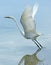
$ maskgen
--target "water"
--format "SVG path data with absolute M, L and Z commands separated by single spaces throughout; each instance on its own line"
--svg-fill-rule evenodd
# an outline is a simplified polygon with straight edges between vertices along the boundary
M 32 46 L 23 46 L 25 47 L 20 47 L 13 49 L 4 48 L 0 48 L 0 65 L 18 65 L 19 62 L 23 56 L 30 55 L 34 54 L 36 51 L 37 50 L 36 47 Z M 50 53 L 51 49 L 47 49 L 45 48 L 41 50 L 37 55 L 38 59 L 43 61 L 42 64 L 46 65 L 50 65 L 51 63 L 51 51 Z M 37 60 L 35 59 L 34 59 L 35 62 Z M 20 49 L 19 50 L 19 48 L 20 48 Z M 35 58 L 35 57 L 34 56 L 34 58 Z M 33 61 L 33 60 L 32 60 L 32 61 Z
M 43 42 L 42 41 L 42 45 L 46 48 L 41 49 L 43 50 L 38 51 L 37 55 L 36 53 L 38 49 L 35 44 L 31 41 L 30 40 L 26 40 L 20 35 L 16 35 L 21 33 L 17 33 L 17 31 L 15 32 L 11 32 L 5 31 L 4 34 L 0 32 L 0 65 L 18 65 L 21 60 L 22 63 L 20 64 L 24 64 L 25 61 L 25 65 L 27 65 L 26 63 L 30 64 L 28 65 L 33 65 L 33 64 L 36 65 L 50 65 L 51 63 L 51 45 L 49 41 L 48 40 L 48 44 Z M 24 58 L 23 59 L 23 60 L 20 59 Z M 41 42 L 40 39 L 39 41 Z M 3 31 L 2 30 L 2 32 L 3 32 Z M 6 32 L 6 33 L 5 34 L 5 32 Z M 46 42 L 47 42 L 47 41 L 46 40 Z M 26 44 L 25 45 L 25 43 L 26 43 Z M 45 45 L 44 46 L 44 44 L 45 44 Z M 32 64 L 31 64 L 31 63 L 32 63 Z

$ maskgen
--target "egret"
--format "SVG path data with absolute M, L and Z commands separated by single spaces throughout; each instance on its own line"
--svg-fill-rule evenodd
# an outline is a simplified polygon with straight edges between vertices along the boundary
M 42 48 L 44 47 L 37 41 L 37 37 L 41 36 L 36 32 L 36 25 L 35 20 L 35 16 L 37 12 L 38 8 L 39 5 L 37 4 L 36 3 L 33 7 L 29 6 L 26 7 L 22 14 L 20 19 L 20 23 L 21 23 L 24 30 L 24 32 L 22 32 L 17 24 L 17 22 L 15 18 L 11 16 L 7 16 L 4 18 L 8 18 L 13 20 L 16 24 L 20 32 L 23 36 L 24 37 L 27 39 L 31 39 L 37 46 L 37 47 L 41 49 Z

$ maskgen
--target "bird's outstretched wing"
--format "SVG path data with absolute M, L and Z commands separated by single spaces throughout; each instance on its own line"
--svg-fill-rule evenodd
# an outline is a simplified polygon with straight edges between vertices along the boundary
M 36 3 L 33 7 L 32 18 L 34 19 L 35 16 L 38 10 L 39 5 L 37 4 Z

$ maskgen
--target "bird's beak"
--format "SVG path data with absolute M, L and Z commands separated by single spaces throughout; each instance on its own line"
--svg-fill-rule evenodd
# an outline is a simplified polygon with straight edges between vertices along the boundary
M 5 16 L 7 17 L 3 17 L 6 18 L 11 18 L 9 16 Z
M 15 19 L 11 16 L 5 16 L 7 17 L 4 17 L 4 18 Z

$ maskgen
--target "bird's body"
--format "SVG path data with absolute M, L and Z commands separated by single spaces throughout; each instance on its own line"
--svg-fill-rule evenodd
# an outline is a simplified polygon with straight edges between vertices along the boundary
M 36 45 L 40 48 L 41 47 L 42 49 L 42 45 L 35 39 L 40 35 L 36 32 L 36 30 L 35 17 L 35 15 L 38 9 L 38 5 L 35 4 L 34 7 L 29 6 L 27 7 L 26 8 L 23 12 L 21 16 L 20 21 L 22 25 L 24 30 L 24 35 L 23 33 L 19 28 L 18 26 L 15 18 L 10 16 L 5 17 L 5 18 L 9 18 L 13 20 L 16 24 L 18 28 L 21 33 L 26 39 L 30 39 L 34 42 L 35 42 Z
M 27 7 L 26 8 L 23 12 L 20 20 L 20 21 L 24 29 L 25 35 L 26 38 L 29 39 L 35 38 L 39 36 L 36 32 L 36 26 L 35 21 L 32 17 L 33 8 L 29 6 Z

